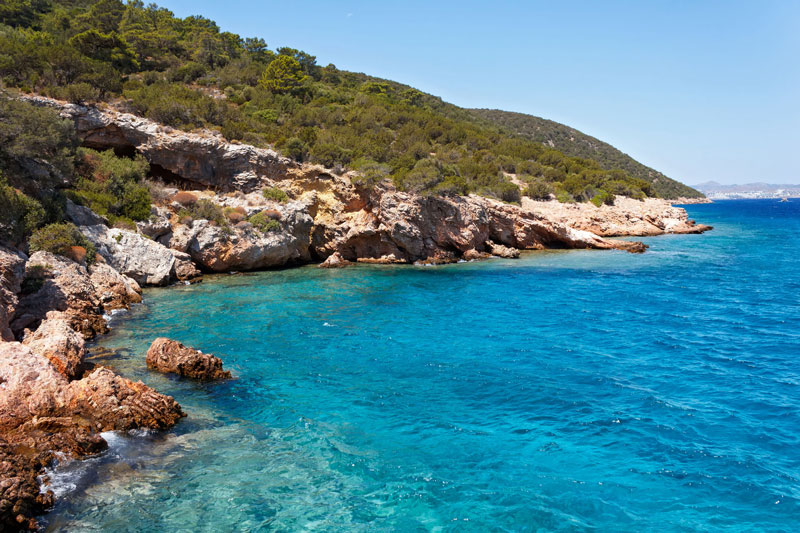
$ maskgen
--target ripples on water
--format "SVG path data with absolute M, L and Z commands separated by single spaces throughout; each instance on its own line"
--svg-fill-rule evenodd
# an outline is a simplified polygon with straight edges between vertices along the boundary
M 102 347 L 124 350 L 96 360 L 176 397 L 190 416 L 169 433 L 114 436 L 108 453 L 87 463 L 61 465 L 54 476 L 55 488 L 65 495 L 46 519 L 48 531 L 250 531 L 273 530 L 382 531 L 684 530 L 689 529 L 794 530 L 800 520 L 800 293 L 797 236 L 800 232 L 800 201 L 725 202 L 688 208 L 695 218 L 718 227 L 706 236 L 667 236 L 650 239 L 647 255 L 590 251 L 533 253 L 522 259 L 436 267 L 358 267 L 341 270 L 302 269 L 217 277 L 197 286 L 146 291 L 145 304 L 118 319 Z M 194 383 L 147 372 L 143 356 L 151 340 L 164 334 L 221 357 L 239 379 L 219 384 Z

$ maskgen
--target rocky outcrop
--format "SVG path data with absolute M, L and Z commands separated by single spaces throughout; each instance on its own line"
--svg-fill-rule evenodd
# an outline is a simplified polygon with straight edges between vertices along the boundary
M 169 220 L 170 216 L 169 210 L 166 207 L 152 206 L 150 218 L 144 221 L 136 222 L 137 230 L 142 234 L 157 242 L 165 243 L 161 239 L 165 236 L 167 241 L 172 231 L 172 227 Z
M 95 213 L 90 209 L 84 206 L 78 205 L 67 198 L 65 205 L 65 213 L 68 219 L 77 226 L 109 225 L 109 221 L 105 218 Z
M 351 263 L 343 258 L 339 252 L 335 252 L 319 265 L 320 268 L 341 268 L 350 265 Z
M 129 151 L 133 149 L 144 155 L 154 167 L 181 180 L 195 184 L 201 188 L 208 188 L 221 191 L 241 190 L 250 191 L 264 186 L 264 178 L 275 179 L 286 174 L 287 169 L 297 165 L 292 160 L 280 156 L 273 150 L 256 148 L 249 145 L 229 143 L 217 132 L 191 133 L 180 131 L 134 115 L 109 109 L 101 110 L 97 108 L 65 103 L 42 97 L 24 97 L 35 103 L 59 108 L 62 116 L 71 118 L 75 124 L 77 132 L 85 146 L 101 149 L 115 148 Z
M 185 346 L 176 341 L 161 337 L 156 339 L 147 351 L 146 360 L 147 367 L 163 373 L 174 373 L 182 376 L 205 380 L 215 380 L 231 378 L 231 373 L 222 369 L 222 361 L 216 357 Z
M 95 246 L 98 252 L 110 266 L 122 274 L 130 277 L 141 285 L 166 285 L 170 280 L 175 267 L 175 257 L 168 248 L 138 233 L 117 228 L 109 228 L 103 225 L 80 226 L 81 231 Z
M 25 277 L 29 293 L 21 295 L 15 319 L 11 323 L 12 330 L 19 339 L 26 329 L 35 329 L 50 310 L 63 311 L 72 327 L 89 339 L 99 333 L 105 333 L 108 329 L 102 315 L 104 310 L 86 267 L 66 258 L 46 252 L 36 252 L 27 261 L 25 267 Z
M 555 201 L 542 202 L 523 198 L 522 207 L 527 211 L 579 230 L 587 231 L 602 237 L 623 236 L 654 236 L 668 233 L 679 234 L 687 234 L 702 233 L 713 228 L 707 225 L 697 224 L 688 218 L 686 211 L 682 208 L 672 206 L 669 201 L 651 198 L 640 200 L 617 196 L 613 205 L 603 205 L 597 207 L 590 203 L 562 203 Z
M 463 197 L 425 197 L 389 190 L 373 193 L 363 208 L 353 212 L 344 211 L 334 216 L 326 215 L 316 222 L 312 243 L 314 253 L 325 258 L 337 251 L 344 259 L 352 261 L 392 263 L 420 261 L 430 263 L 452 262 L 465 256 L 487 253 L 507 257 L 517 257 L 519 250 L 543 249 L 547 247 L 616 249 L 639 251 L 640 243 L 607 240 L 589 232 L 576 230 L 566 225 L 554 222 L 516 206 L 474 195 Z
M 305 206 L 296 202 L 276 207 L 278 228 L 265 230 L 254 227 L 251 223 L 244 222 L 232 227 L 221 227 L 206 220 L 193 220 L 188 225 L 178 224 L 175 228 L 169 245 L 181 252 L 188 253 L 192 260 L 204 270 L 216 272 L 259 269 L 307 262 L 311 260 L 309 245 L 313 220 L 305 211 Z
M 46 252 L 36 252 L 25 263 L 25 286 L 19 299 L 14 319 L 11 323 L 11 328 L 16 338 L 23 338 L 25 330 L 35 330 L 50 311 L 60 311 L 73 329 L 81 333 L 88 339 L 100 333 L 105 333 L 108 329 L 104 315 L 113 310 L 124 308 L 141 301 L 141 291 L 138 284 L 132 279 L 119 273 L 108 265 L 100 263 L 88 268 L 69 259 Z
M 95 288 L 95 293 L 98 297 L 106 313 L 113 310 L 129 308 L 131 304 L 142 302 L 140 286 L 135 280 L 120 273 L 106 263 L 96 263 L 89 268 L 91 282 Z
M 21 285 L 24 277 L 26 257 L 20 252 L 0 246 L 0 341 L 11 341 L 15 339 L 10 326 L 10 322 L 14 319 L 18 303 L 18 294 L 21 290 Z
M 24 339 L 23 343 L 30 348 L 32 352 L 48 360 L 57 371 L 68 379 L 75 379 L 83 372 L 82 365 L 85 352 L 85 342 L 83 336 L 71 328 L 63 313 L 52 310 L 38 328 Z
M 399 192 L 386 183 L 368 191 L 352 183 L 349 174 L 339 176 L 322 167 L 295 163 L 268 150 L 227 142 L 216 133 L 184 133 L 117 110 L 78 106 L 39 97 L 27 97 L 39 104 L 57 106 L 64 116 L 72 117 L 84 142 L 92 147 L 133 149 L 145 155 L 156 173 L 163 171 L 174 181 L 195 184 L 201 189 L 255 196 L 263 186 L 278 186 L 299 202 L 280 218 L 282 227 L 263 234 L 245 221 L 234 220 L 230 228 L 198 219 L 182 225 L 164 206 L 155 208 L 151 219 L 137 225 L 142 233 L 186 254 L 203 270 L 214 271 L 257 269 L 318 259 L 323 261 L 336 252 L 349 261 L 394 263 L 420 261 L 434 263 L 458 260 L 471 250 L 478 254 L 490 253 L 494 247 L 503 256 L 516 255 L 511 249 L 572 248 L 622 249 L 639 253 L 647 248 L 640 243 L 606 240 L 606 236 L 653 235 L 667 232 L 694 233 L 709 229 L 687 219 L 685 211 L 661 201 L 640 201 L 617 197 L 617 205 L 596 207 L 591 204 L 560 204 L 556 202 L 534 202 L 524 197 L 521 207 L 477 196 L 447 198 L 422 196 Z M 211 198 L 223 206 L 244 208 L 240 215 L 252 216 L 249 200 L 229 195 Z M 153 283 L 140 277 L 141 268 L 126 269 L 122 262 L 109 262 L 141 283 Z M 307 216 L 314 220 L 308 229 Z
M 28 346 L 15 342 L 0 343 L 0 382 L 2 386 L 0 397 L 0 529 L 7 531 L 36 529 L 35 517 L 53 504 L 53 492 L 40 489 L 38 477 L 58 457 L 80 457 L 97 453 L 108 447 L 98 432 L 141 428 L 164 429 L 171 426 L 184 415 L 179 405 L 171 398 L 157 393 L 142 383 L 125 379 L 104 368 L 98 368 L 86 377 L 71 382 L 53 366 L 49 360 L 31 348 L 42 348 L 34 343 Z
M 188 253 L 171 250 L 172 253 L 175 257 L 175 263 L 173 271 L 173 277 L 177 280 L 190 283 L 194 283 L 202 280 L 202 273 L 196 266 L 191 257 Z
M 166 429 L 172 426 L 185 415 L 178 404 L 172 397 L 158 393 L 140 381 L 134 382 L 118 375 L 107 368 L 100 367 L 85 377 L 71 384 L 67 409 L 72 416 L 82 417 L 91 421 L 95 431 L 126 430 L 139 428 Z

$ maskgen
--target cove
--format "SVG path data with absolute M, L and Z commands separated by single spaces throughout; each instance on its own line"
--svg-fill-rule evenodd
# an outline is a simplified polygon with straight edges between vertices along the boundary
M 690 215 L 716 226 L 712 233 L 644 239 L 652 248 L 642 256 L 613 251 L 534 252 L 519 259 L 430 267 L 358 266 L 341 270 L 304 268 L 212 277 L 197 286 L 145 290 L 144 304 L 114 318 L 112 333 L 100 340 L 91 359 L 176 398 L 189 416 L 164 434 L 109 435 L 111 450 L 97 458 L 61 466 L 53 475 L 53 487 L 62 498 L 43 520 L 46 530 L 280 531 L 287 530 L 367 531 L 459 531 L 760 529 L 791 530 L 800 518 L 797 487 L 800 474 L 800 292 L 797 234 L 800 229 L 800 200 L 721 202 L 687 207 Z M 146 349 L 157 336 L 168 336 L 220 357 L 238 378 L 230 382 L 204 384 L 148 372 L 143 362 Z

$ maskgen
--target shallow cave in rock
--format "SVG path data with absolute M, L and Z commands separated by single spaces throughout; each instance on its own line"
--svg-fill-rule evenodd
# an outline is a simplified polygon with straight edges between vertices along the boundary
M 158 164 L 150 163 L 150 171 L 147 176 L 151 179 L 163 182 L 164 184 L 182 189 L 194 189 L 198 187 L 198 185 L 190 180 L 188 180 L 166 168 Z

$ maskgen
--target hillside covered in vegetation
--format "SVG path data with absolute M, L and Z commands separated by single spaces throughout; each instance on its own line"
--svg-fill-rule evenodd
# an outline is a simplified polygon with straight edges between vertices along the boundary
M 424 194 L 446 195 L 474 193 L 517 203 L 522 193 L 541 200 L 554 196 L 563 202 L 613 203 L 614 194 L 632 197 L 690 195 L 692 190 L 643 171 L 629 160 L 587 150 L 578 153 L 559 142 L 555 148 L 520 130 L 461 108 L 402 84 L 317 64 L 314 56 L 291 48 L 270 49 L 262 38 L 244 38 L 221 30 L 214 22 L 199 16 L 178 18 L 166 9 L 136 0 L 124 3 L 119 0 L 10 0 L 0 4 L 0 81 L 5 90 L 0 107 L 3 123 L 0 153 L 0 192 L 10 209 L 3 213 L 5 237 L 15 243 L 25 239 L 36 227 L 59 221 L 65 195 L 58 191 L 69 186 L 68 196 L 125 225 L 147 216 L 150 194 L 147 181 L 148 165 L 141 159 L 128 159 L 78 148 L 69 126 L 52 112 L 12 99 L 15 91 L 35 93 L 83 104 L 102 102 L 183 130 L 217 129 L 227 140 L 274 147 L 289 157 L 334 168 L 358 170 L 365 187 L 389 178 L 400 190 Z
M 469 109 L 472 115 L 513 135 L 517 135 L 549 146 L 569 156 L 590 159 L 598 162 L 605 169 L 621 169 L 631 176 L 643 179 L 653 184 L 653 191 L 657 196 L 665 198 L 687 197 L 694 198 L 704 196 L 701 192 L 675 180 L 669 178 L 662 173 L 639 162 L 611 145 L 563 124 L 550 120 L 526 114 L 492 109 Z

